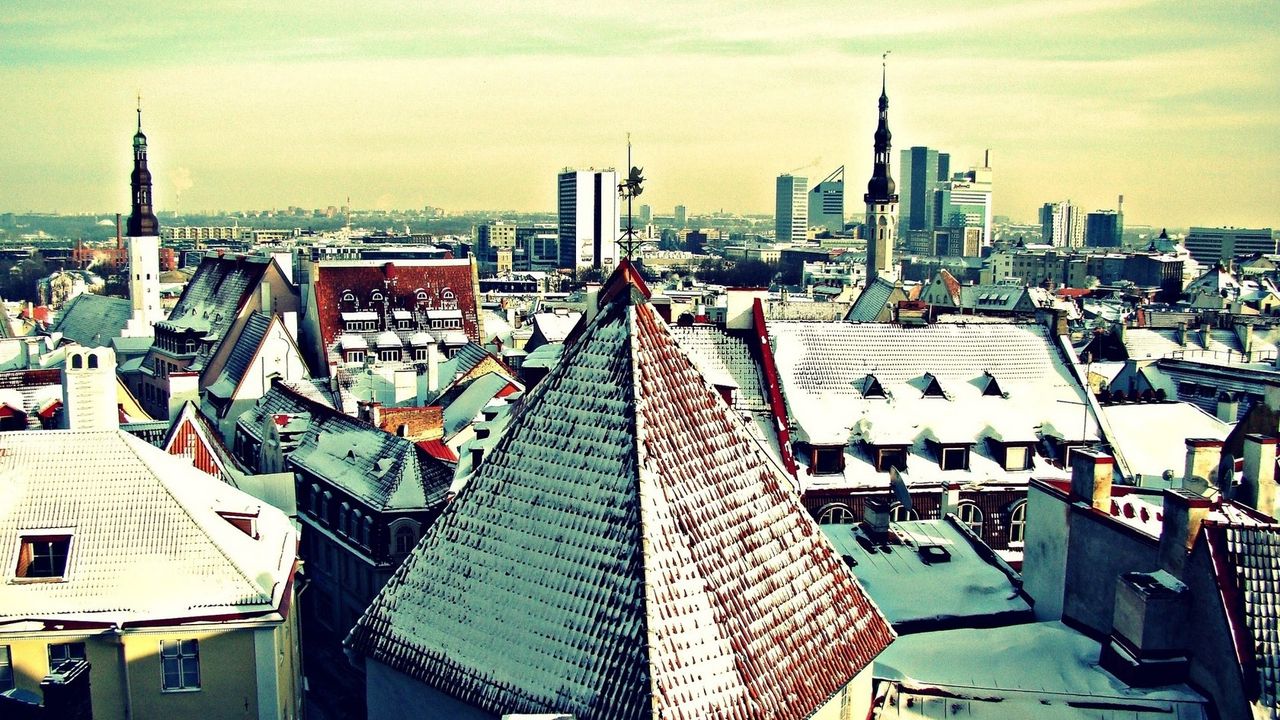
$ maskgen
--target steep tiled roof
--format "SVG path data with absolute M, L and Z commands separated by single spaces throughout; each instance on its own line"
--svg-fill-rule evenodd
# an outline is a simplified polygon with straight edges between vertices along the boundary
M 479 306 L 476 296 L 476 278 L 471 259 L 449 260 L 401 260 L 393 262 L 345 261 L 324 261 L 317 266 L 313 283 L 321 337 L 325 349 L 332 347 L 343 330 L 341 313 L 358 307 L 342 301 L 344 293 L 350 292 L 362 311 L 382 306 L 372 299 L 374 292 L 390 293 L 389 307 L 396 310 L 413 309 L 421 311 L 454 307 L 462 312 L 462 329 L 471 341 L 482 342 L 478 318 Z M 394 278 L 394 285 L 386 284 Z
M 895 284 L 878 276 L 874 281 L 864 288 L 845 317 L 846 320 L 853 322 L 876 322 L 888 303 L 895 289 Z
M 216 382 L 209 387 L 210 391 L 228 399 L 233 394 L 253 360 L 272 321 L 270 314 L 259 311 L 250 315 L 238 337 Z
M 191 330 L 201 332 L 203 338 L 214 341 L 210 350 L 202 350 L 189 369 L 196 372 L 204 368 L 210 351 L 225 337 L 245 302 L 256 289 L 273 260 L 271 257 L 247 255 L 217 255 L 212 253 L 205 256 L 192 279 L 184 288 L 182 295 L 166 320 L 156 324 L 178 331 Z M 148 368 L 153 368 L 154 360 L 149 354 L 144 363 Z
M 669 329 L 680 347 L 688 353 L 704 376 L 715 385 L 723 385 L 727 381 L 736 385 L 739 407 L 748 410 L 763 410 L 768 407 L 758 369 L 745 340 L 740 336 L 728 334 L 718 327 L 706 325 L 697 325 L 685 327 L 674 326 Z
M 376 510 L 393 510 L 430 508 L 442 503 L 452 479 L 452 470 L 407 439 L 383 431 L 370 425 L 332 410 L 325 413 L 314 407 L 310 423 L 297 448 L 289 457 L 289 464 L 326 480 Z
M 64 309 L 53 331 L 62 333 L 65 337 L 87 347 L 98 347 L 109 345 L 126 325 L 132 314 L 130 300 L 84 293 L 75 297 Z
M 316 407 L 322 412 L 334 410 L 330 407 L 300 393 L 291 385 L 277 379 L 263 396 L 259 398 L 254 407 L 244 412 L 237 421 L 237 425 L 245 430 L 255 439 L 262 440 L 260 434 L 263 422 L 268 415 L 293 414 L 309 413 Z
M 1251 656 L 1244 659 L 1252 661 L 1254 670 L 1259 694 L 1258 701 L 1266 711 L 1266 718 L 1280 718 L 1280 629 L 1277 625 L 1277 600 L 1280 596 L 1280 525 L 1247 527 L 1233 525 L 1208 529 L 1211 542 L 1221 550 L 1225 550 L 1225 565 L 1215 566 L 1220 584 L 1233 591 L 1235 602 L 1228 603 L 1227 612 L 1234 628 L 1244 627 L 1252 642 L 1238 649 Z
M 356 650 L 490 713 L 562 711 L 583 720 L 653 718 L 806 718 L 856 675 L 893 639 L 892 631 L 800 505 L 799 499 L 734 414 L 676 345 L 656 313 L 625 286 L 604 304 L 594 322 L 566 348 L 564 359 L 523 402 L 498 444 L 354 628 L 347 642 Z
M 193 468 L 187 463 L 122 431 L 56 431 L 0 433 L 0 492 L 6 499 L 0 506 L 0 549 L 16 554 L 21 532 L 66 528 L 73 539 L 64 582 L 0 583 L 0 623 L 30 619 L 51 622 L 80 621 L 102 624 L 267 613 L 280 608 L 293 569 L 297 537 L 285 515 Z M 220 512 L 257 514 L 257 539 L 251 537 L 220 516 Z

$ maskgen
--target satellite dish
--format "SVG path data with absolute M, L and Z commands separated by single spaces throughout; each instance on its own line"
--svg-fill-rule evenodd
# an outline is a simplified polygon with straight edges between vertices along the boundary
M 896 467 L 891 467 L 889 472 L 891 487 L 896 498 L 905 511 L 912 511 L 912 500 L 904 479 Z
M 1223 495 L 1229 499 L 1232 497 L 1235 486 L 1235 460 L 1232 454 L 1228 452 L 1223 452 L 1215 476 L 1215 484 L 1217 488 Z

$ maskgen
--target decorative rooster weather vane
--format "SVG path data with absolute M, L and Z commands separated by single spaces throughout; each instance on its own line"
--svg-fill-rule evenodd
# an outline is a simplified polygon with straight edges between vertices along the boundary
M 627 259 L 631 260 L 639 241 L 633 225 L 632 206 L 632 199 L 643 192 L 642 185 L 644 178 L 642 174 L 643 168 L 636 167 L 631 165 L 631 150 L 630 133 L 627 142 L 629 172 L 625 181 L 618 185 L 619 196 L 627 200 L 627 226 L 619 243 Z

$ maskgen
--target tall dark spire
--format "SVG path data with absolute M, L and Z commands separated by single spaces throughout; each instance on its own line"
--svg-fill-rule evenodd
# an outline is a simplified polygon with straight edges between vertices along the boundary
M 159 235 L 158 221 L 153 212 L 152 201 L 152 182 L 151 175 L 147 167 L 147 141 L 141 127 L 140 96 L 137 110 L 138 116 L 138 129 L 133 138 L 134 168 L 131 175 L 132 211 L 128 220 L 127 233 L 129 237 L 150 237 Z
M 887 51 L 882 61 L 882 93 L 879 99 L 879 113 L 878 124 L 874 139 L 874 168 L 864 200 L 867 203 L 897 202 L 896 185 L 890 174 L 890 160 L 891 134 L 888 127 L 887 66 Z

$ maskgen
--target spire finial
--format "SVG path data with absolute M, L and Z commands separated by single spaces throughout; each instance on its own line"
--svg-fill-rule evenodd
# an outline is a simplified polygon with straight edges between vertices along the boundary
M 891 50 L 886 50 L 882 55 L 882 95 L 887 94 L 887 57 Z
M 141 96 L 140 91 L 137 94 L 137 118 L 138 132 L 141 132 Z
M 630 131 L 627 135 L 627 161 L 628 173 L 626 179 L 618 185 L 619 196 L 627 199 L 627 225 L 619 242 L 622 250 L 628 260 L 632 260 L 637 243 L 637 239 L 633 223 L 632 206 L 632 201 L 634 197 L 642 193 L 642 184 L 644 180 L 642 173 L 643 169 L 631 165 L 632 159 L 631 151 L 632 147 Z

